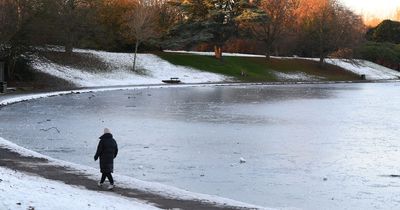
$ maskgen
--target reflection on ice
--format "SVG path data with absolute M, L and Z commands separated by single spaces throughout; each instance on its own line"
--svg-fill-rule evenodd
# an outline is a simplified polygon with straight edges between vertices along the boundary
M 0 135 L 18 144 L 53 157 L 81 164 L 97 167 L 97 163 L 92 160 L 98 139 L 104 127 L 111 127 L 120 147 L 120 154 L 116 162 L 116 172 L 150 181 L 161 182 L 193 191 L 218 195 L 269 207 L 281 207 L 290 206 L 308 209 L 375 209 L 392 209 L 397 207 L 400 196 L 396 178 L 383 175 L 400 174 L 397 166 L 400 148 L 398 140 L 400 123 L 400 87 L 397 83 L 385 84 L 292 85 L 281 86 L 206 87 L 147 89 L 79 94 L 47 98 L 3 107 L 0 111 Z

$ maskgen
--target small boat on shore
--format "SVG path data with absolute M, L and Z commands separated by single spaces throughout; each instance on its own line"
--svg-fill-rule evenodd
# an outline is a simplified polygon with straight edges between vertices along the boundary
M 174 77 L 173 77 L 168 80 L 163 80 L 161 81 L 165 83 L 176 84 L 182 82 L 178 79 L 180 78 Z

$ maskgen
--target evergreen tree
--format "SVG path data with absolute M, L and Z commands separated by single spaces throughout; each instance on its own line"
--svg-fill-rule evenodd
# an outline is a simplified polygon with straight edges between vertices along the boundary
M 374 28 L 370 29 L 367 33 L 367 39 L 371 41 L 380 42 L 389 42 L 391 43 L 400 44 L 400 22 L 397 21 L 385 20 L 384 21 Z
M 219 60 L 222 56 L 222 48 L 226 41 L 233 36 L 237 35 L 239 19 L 238 19 L 253 1 L 245 0 L 206 0 L 202 1 L 198 0 L 184 0 L 180 1 L 176 1 L 171 4 L 181 9 L 184 19 L 170 31 L 168 39 L 166 43 L 168 47 L 189 47 L 197 43 L 206 42 L 214 46 L 215 57 Z

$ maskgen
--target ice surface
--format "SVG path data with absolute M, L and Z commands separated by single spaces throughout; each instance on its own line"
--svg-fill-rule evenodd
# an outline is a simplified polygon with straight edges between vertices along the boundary
M 197 87 L 150 89 L 135 89 L 120 91 L 75 94 L 48 98 L 10 105 L 0 109 L 0 135 L 18 144 L 46 155 L 95 168 L 98 163 L 91 160 L 103 127 L 110 127 L 114 133 L 121 151 L 116 161 L 116 172 L 136 178 L 175 186 L 192 191 L 220 196 L 264 206 L 280 208 L 291 206 L 307 209 L 396 209 L 399 205 L 398 180 L 390 175 L 399 173 L 397 167 L 399 126 L 400 100 L 398 83 L 371 84 L 299 85 L 267 86 Z M 41 130 L 56 126 L 61 133 L 50 130 L 46 132 Z M 247 160 L 245 164 L 238 163 L 241 157 Z

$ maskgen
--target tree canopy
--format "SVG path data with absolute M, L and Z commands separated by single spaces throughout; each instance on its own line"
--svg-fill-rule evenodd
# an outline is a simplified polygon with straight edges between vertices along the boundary
M 400 22 L 397 21 L 385 20 L 382 22 L 377 26 L 368 30 L 367 35 L 367 39 L 371 41 L 380 42 L 388 42 L 398 44 L 400 44 Z

